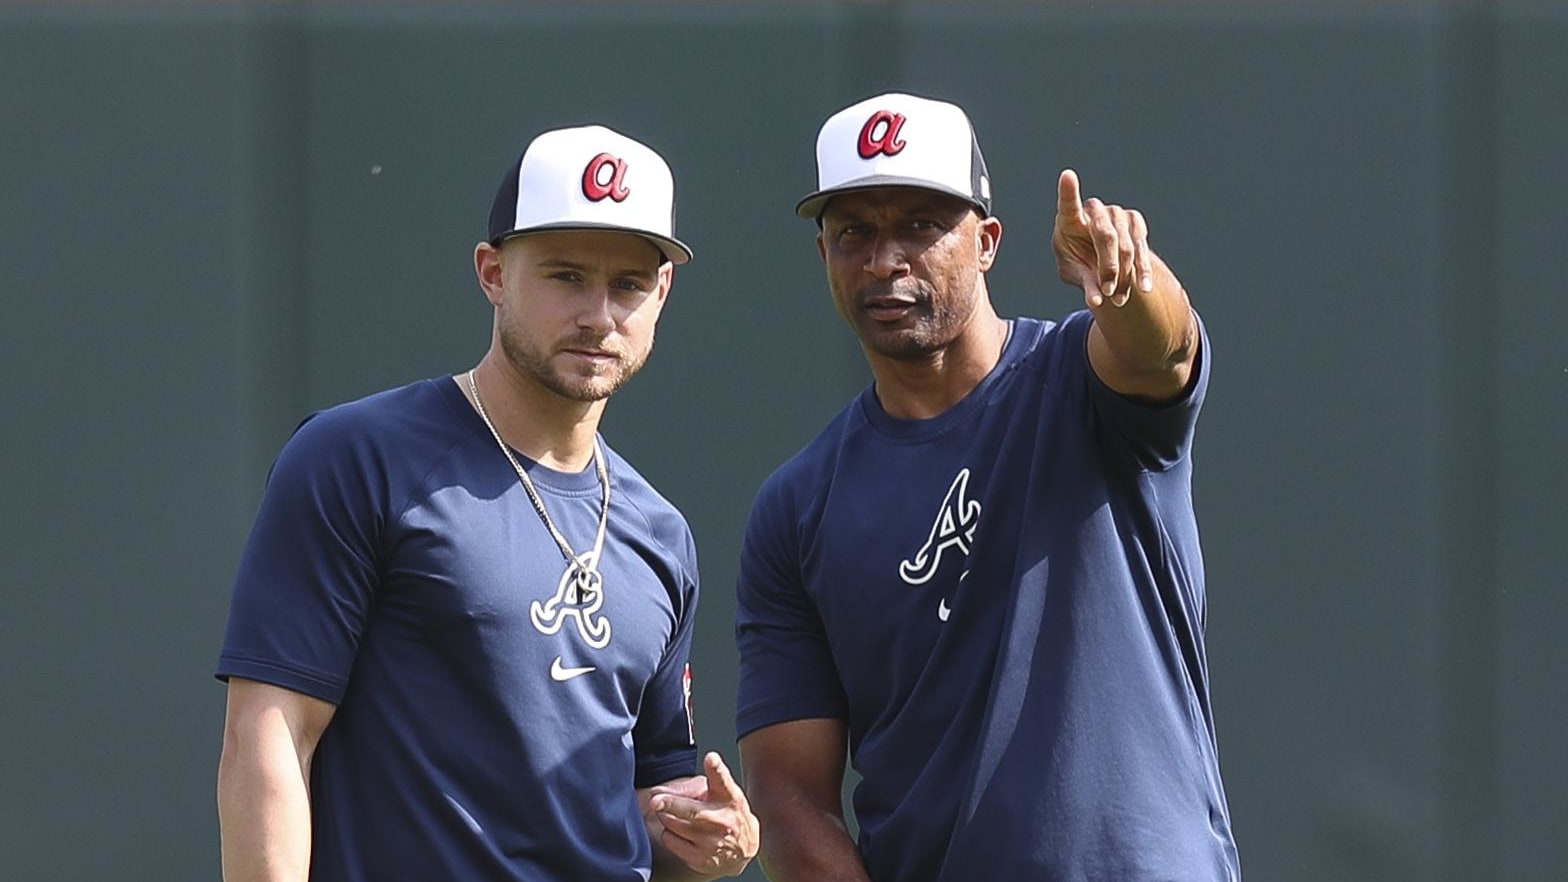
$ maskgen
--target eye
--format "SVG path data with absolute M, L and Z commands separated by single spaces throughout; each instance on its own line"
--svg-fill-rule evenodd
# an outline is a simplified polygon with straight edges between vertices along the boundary
M 550 274 L 549 278 L 558 281 L 572 283 L 578 283 L 582 281 L 582 277 L 581 273 L 571 270 L 561 270 Z
M 611 285 L 620 291 L 635 293 L 642 293 L 652 290 L 652 285 L 633 277 L 624 277 L 615 280 Z

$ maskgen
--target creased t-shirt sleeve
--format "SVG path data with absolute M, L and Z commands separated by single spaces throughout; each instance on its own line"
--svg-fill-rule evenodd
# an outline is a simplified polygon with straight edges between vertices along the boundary
M 229 618 L 216 674 L 221 679 L 240 677 L 273 684 L 337 704 L 341 699 L 372 604 L 377 577 L 378 543 L 386 519 L 387 499 L 373 439 L 338 412 L 329 411 L 304 421 L 280 453 L 268 478 L 266 490 L 239 565 L 232 596 Z
M 1210 374 L 1210 342 L 1202 320 L 1198 320 L 1200 341 L 1187 389 L 1172 401 L 1152 403 L 1135 400 L 1113 390 L 1096 375 L 1088 358 L 1087 338 L 1094 317 L 1084 310 L 1067 317 L 1060 330 L 1062 345 L 1058 351 L 1059 369 L 1068 375 L 1079 374 L 1083 382 L 1077 386 L 1086 398 L 1089 411 L 1108 436 L 1119 440 L 1144 470 L 1163 472 L 1189 455 L 1198 416 L 1205 398 Z
M 801 570 L 799 529 L 793 506 L 789 505 L 778 474 L 765 483 L 752 509 L 743 543 L 737 586 L 736 638 L 740 661 L 737 709 L 737 738 L 768 725 L 799 719 L 824 718 L 847 719 L 848 706 L 818 610 L 804 587 Z
M 663 658 L 645 690 L 634 733 L 636 756 L 635 786 L 639 788 L 652 786 L 675 778 L 697 774 L 694 721 L 692 717 L 690 660 L 699 598 L 698 568 L 694 541 L 683 525 L 684 546 L 680 554 L 682 583 L 675 630 Z

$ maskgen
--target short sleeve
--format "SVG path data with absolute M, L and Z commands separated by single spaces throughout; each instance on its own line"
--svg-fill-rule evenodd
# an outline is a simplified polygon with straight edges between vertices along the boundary
M 691 691 L 692 677 L 690 661 L 699 596 L 695 547 L 687 530 L 682 570 L 690 580 L 682 589 L 683 599 L 675 631 L 664 656 L 645 689 L 633 735 L 636 754 L 635 787 L 649 787 L 675 778 L 697 774 L 697 756 Z
M 334 703 L 340 702 L 374 598 L 378 567 L 378 545 L 386 514 L 386 488 L 370 476 L 377 473 L 374 449 L 365 433 L 355 433 L 351 422 L 331 411 L 305 421 L 285 446 L 276 461 L 237 572 L 225 637 L 216 673 L 219 678 L 241 677 L 280 686 Z
M 761 490 L 750 514 L 742 548 L 737 587 L 736 639 L 740 662 L 737 708 L 737 738 L 769 725 L 798 719 L 847 718 L 848 706 L 818 610 L 803 587 L 799 554 L 800 542 L 797 522 L 782 495 L 782 484 L 777 473 Z
M 1152 471 L 1164 471 L 1186 458 L 1190 450 L 1197 419 L 1205 397 L 1210 373 L 1210 343 L 1202 320 L 1198 319 L 1200 341 L 1187 389 L 1175 400 L 1151 403 L 1124 396 L 1107 386 L 1094 371 L 1088 359 L 1088 332 L 1093 320 L 1087 310 L 1072 315 L 1063 325 L 1064 339 L 1075 351 L 1074 358 L 1085 377 L 1088 403 L 1099 425 L 1124 442 L 1143 468 Z

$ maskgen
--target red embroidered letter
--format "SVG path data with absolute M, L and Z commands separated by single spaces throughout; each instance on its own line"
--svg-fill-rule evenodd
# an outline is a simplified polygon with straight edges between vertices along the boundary
M 870 159 L 879 153 L 889 156 L 897 155 L 906 145 L 904 141 L 899 139 L 899 132 L 906 118 L 902 115 L 881 109 L 871 116 L 862 128 L 859 138 L 858 147 L 859 155 L 864 159 Z M 881 134 L 877 135 L 878 125 L 882 126 Z
M 625 161 L 606 153 L 601 153 L 592 159 L 585 169 L 582 181 L 582 189 L 585 196 L 591 201 L 598 202 L 608 197 L 617 202 L 623 202 L 629 195 L 629 189 L 622 184 L 627 167 Z M 605 173 L 606 168 L 610 170 L 609 175 Z

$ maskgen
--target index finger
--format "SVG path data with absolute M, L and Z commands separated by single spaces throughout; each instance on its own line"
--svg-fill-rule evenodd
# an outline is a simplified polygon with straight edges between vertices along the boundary
M 711 804 L 707 801 L 674 795 L 664 795 L 659 799 L 654 801 L 651 806 L 665 824 L 674 821 L 689 823 L 695 822 L 704 812 L 709 810 Z
M 689 776 L 675 779 L 654 786 L 651 790 L 651 795 L 669 794 L 692 799 L 699 799 L 704 798 L 708 784 L 703 776 Z
M 1069 168 L 1062 171 L 1059 176 L 1058 187 L 1058 219 L 1080 224 L 1084 222 L 1084 215 L 1079 180 L 1075 171 Z

